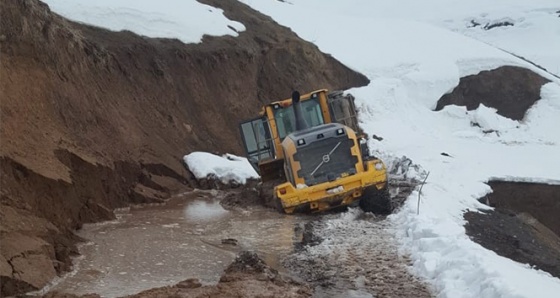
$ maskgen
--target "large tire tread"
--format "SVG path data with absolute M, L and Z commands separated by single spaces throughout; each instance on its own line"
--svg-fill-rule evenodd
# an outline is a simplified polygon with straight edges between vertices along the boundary
M 368 187 L 364 192 L 360 200 L 359 205 L 364 212 L 370 212 L 375 214 L 386 215 L 391 214 L 393 210 L 393 207 L 390 195 L 387 188 L 380 190 L 374 187 Z

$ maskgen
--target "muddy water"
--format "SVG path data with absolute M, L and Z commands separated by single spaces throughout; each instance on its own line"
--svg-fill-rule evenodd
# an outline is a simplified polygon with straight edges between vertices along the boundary
M 104 223 L 85 226 L 78 234 L 89 241 L 79 248 L 82 256 L 75 261 L 75 270 L 57 282 L 50 290 L 76 294 L 97 293 L 105 297 L 113 297 L 136 293 L 146 289 L 174 284 L 188 278 L 198 278 L 204 284 L 216 283 L 225 268 L 240 250 L 250 250 L 257 251 L 269 265 L 281 270 L 280 263 L 281 259 L 293 250 L 294 243 L 300 240 L 301 235 L 294 232 L 296 226 L 302 226 L 307 218 L 300 216 L 286 216 L 267 209 L 261 208 L 239 211 L 228 211 L 222 208 L 218 201 L 225 193 L 214 191 L 196 191 L 178 196 L 163 205 L 155 206 L 146 206 L 117 212 L 117 220 Z

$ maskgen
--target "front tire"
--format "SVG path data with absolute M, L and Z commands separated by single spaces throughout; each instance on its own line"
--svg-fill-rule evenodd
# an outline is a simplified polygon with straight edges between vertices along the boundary
M 359 205 L 364 212 L 371 212 L 377 214 L 386 215 L 392 213 L 393 209 L 391 198 L 387 186 L 379 191 L 375 186 L 371 186 L 366 188 L 359 202 Z
M 274 203 L 276 211 L 282 214 L 284 214 L 286 213 L 281 201 L 279 198 L 274 198 Z

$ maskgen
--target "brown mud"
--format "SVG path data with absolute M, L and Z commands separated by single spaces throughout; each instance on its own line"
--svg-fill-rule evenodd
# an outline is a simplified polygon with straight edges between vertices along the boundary
M 492 211 L 476 212 L 466 212 L 463 217 L 468 221 L 465 226 L 467 233 L 472 240 L 502 256 L 506 257 L 521 263 L 525 263 L 547 272 L 556 277 L 560 278 L 560 240 L 558 228 L 558 214 L 560 214 L 560 186 L 544 184 L 497 181 L 488 182 L 494 191 L 480 200 L 496 208 Z

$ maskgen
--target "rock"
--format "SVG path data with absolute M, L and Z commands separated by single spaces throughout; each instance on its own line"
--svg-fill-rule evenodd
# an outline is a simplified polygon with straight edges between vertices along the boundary
M 15 271 L 14 277 L 16 277 L 20 280 L 29 284 L 34 290 L 39 289 L 48 284 L 51 280 L 57 276 L 51 258 L 43 254 L 32 254 L 14 258 L 11 262 Z
M 55 291 L 51 292 L 49 292 L 49 293 L 43 296 L 43 298 L 100 298 L 101 296 L 97 294 L 73 295 L 75 294 L 62 293 Z
M 233 245 L 235 246 L 238 245 L 238 240 L 231 238 L 227 238 L 229 239 L 222 239 L 221 242 L 222 244 Z
M 3 277 L 11 277 L 12 275 L 12 268 L 4 256 L 0 255 L 0 276 Z
M 185 288 L 189 289 L 201 287 L 202 285 L 199 280 L 195 278 L 191 278 L 180 282 L 176 285 L 179 288 Z
M 267 270 L 274 270 L 269 267 L 255 252 L 249 251 L 242 251 L 236 258 L 233 263 L 228 266 L 225 271 L 226 273 L 231 272 L 254 272 L 261 273 Z
M 17 285 L 17 288 L 22 288 L 28 290 L 36 290 L 42 288 L 57 275 L 53 262 L 55 255 L 54 249 L 50 244 L 39 238 L 24 235 L 17 233 L 10 233 L 3 236 L 2 243 L 0 247 L 0 253 L 2 256 L 0 263 L 3 263 L 2 268 L 2 278 L 7 280 L 14 279 L 18 280 L 18 282 L 12 280 L 9 284 Z

